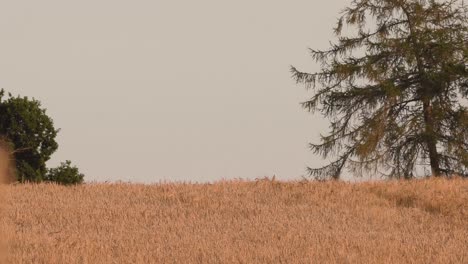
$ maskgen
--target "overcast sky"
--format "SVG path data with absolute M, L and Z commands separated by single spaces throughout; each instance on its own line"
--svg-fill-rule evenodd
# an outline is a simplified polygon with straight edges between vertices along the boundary
M 86 176 L 85 181 L 126 181 L 152 183 L 161 180 L 203 182 L 223 179 L 252 178 L 276 175 L 280 179 L 301 179 L 306 167 L 320 165 L 322 161 L 307 150 L 307 143 L 316 140 L 320 132 L 326 132 L 327 122 L 304 111 L 299 104 L 311 95 L 291 79 L 290 64 L 309 72 L 319 69 L 310 59 L 307 47 L 324 49 L 333 38 L 332 29 L 340 12 L 350 1 L 340 0 L 328 1 L 296 0 L 281 1 L 253 0 L 224 1 L 218 0 L 179 1 L 171 0 L 79 0 L 13 0 L 0 3 L 0 87 L 12 93 L 30 96 L 40 100 L 60 131 L 57 139 L 60 147 L 48 164 L 54 166 L 67 159 L 72 160 Z

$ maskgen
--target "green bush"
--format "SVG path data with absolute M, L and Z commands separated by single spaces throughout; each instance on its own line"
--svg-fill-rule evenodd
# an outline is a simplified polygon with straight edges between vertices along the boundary
M 80 173 L 77 167 L 71 165 L 71 161 L 67 160 L 66 162 L 62 162 L 61 165 L 56 168 L 49 169 L 46 175 L 45 180 L 48 181 L 66 185 L 79 184 L 83 183 L 84 177 L 84 175 Z
M 83 174 L 79 173 L 77 168 L 71 166 L 71 162 L 67 161 L 57 168 L 53 169 L 48 169 L 46 163 L 54 152 L 58 149 L 58 144 L 55 139 L 59 130 L 54 128 L 53 120 L 49 117 L 39 101 L 33 98 L 17 96 L 15 97 L 10 94 L 5 95 L 5 91 L 1 88 L 0 93 L 0 139 L 8 148 L 8 155 L 11 155 L 12 164 L 14 164 L 14 169 L 11 174 L 13 178 L 20 182 L 30 182 L 55 181 L 64 184 L 75 184 L 83 182 Z
M 4 98 L 5 93 L 3 89 L 0 92 L 0 136 L 6 139 L 12 145 L 14 159 L 16 163 L 16 171 L 18 180 L 22 182 L 30 181 L 31 182 L 41 182 L 47 170 L 46 163 L 59 146 L 55 140 L 58 130 L 54 128 L 52 119 L 46 114 L 46 110 L 41 107 L 41 103 L 37 100 L 26 97 L 13 97 L 10 93 L 8 98 Z

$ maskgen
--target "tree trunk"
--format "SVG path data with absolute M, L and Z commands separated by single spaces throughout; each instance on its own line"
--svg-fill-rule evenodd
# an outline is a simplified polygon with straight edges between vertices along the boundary
M 422 81 L 422 90 L 423 111 L 425 127 L 425 142 L 428 149 L 429 155 L 430 164 L 432 175 L 437 177 L 441 176 L 440 163 L 440 158 L 437 151 L 437 139 L 434 130 L 434 123 L 432 115 L 432 106 L 430 101 L 430 97 L 427 93 L 429 92 L 426 85 L 424 85 L 424 81 Z M 414 36 L 415 29 L 414 31 L 413 19 L 410 13 L 405 6 L 401 6 L 401 7 L 407 18 L 410 32 L 410 39 L 413 45 L 414 53 L 416 57 L 418 73 L 421 79 L 424 75 L 424 69 L 421 52 L 418 48 L 419 45 Z
M 439 155 L 437 151 L 437 141 L 436 136 L 434 130 L 434 124 L 432 114 L 432 107 L 429 99 L 423 99 L 423 110 L 425 126 L 425 139 L 429 154 L 430 165 L 432 174 L 432 176 L 437 176 L 435 177 L 441 176 L 440 164 L 439 159 Z

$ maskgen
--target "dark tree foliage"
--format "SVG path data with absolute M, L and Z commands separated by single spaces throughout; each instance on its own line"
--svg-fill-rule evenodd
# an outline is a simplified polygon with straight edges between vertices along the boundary
M 293 66 L 291 70 L 296 81 L 303 84 L 314 92 L 312 99 L 303 103 L 303 107 L 312 112 L 318 111 L 331 121 L 329 134 L 322 136 L 320 144 L 310 144 L 311 151 L 326 158 L 335 157 L 334 161 L 322 168 L 309 168 L 310 175 L 318 179 L 338 179 L 346 168 L 357 174 L 368 172 L 396 178 L 411 178 L 417 176 L 419 172 L 429 167 L 433 176 L 450 175 L 468 175 L 468 111 L 466 103 L 468 96 L 468 30 L 467 9 L 461 1 L 409 0 L 353 0 L 350 6 L 344 10 L 334 30 L 339 39 L 327 50 L 311 50 L 312 59 L 322 64 L 322 70 L 315 73 L 300 72 Z M 344 35 L 345 30 L 352 33 Z
M 77 167 L 71 165 L 71 161 L 66 160 L 68 161 L 62 162 L 61 165 L 56 168 L 49 169 L 46 175 L 45 180 L 47 181 L 54 182 L 66 185 L 78 184 L 82 183 L 84 179 L 84 175 L 80 173 Z
M 25 97 L 12 97 L 11 95 L 5 101 L 4 98 L 5 93 L 3 89 L 0 92 L 0 135 L 8 139 L 13 146 L 17 177 L 19 181 L 23 182 L 25 181 L 38 182 L 42 181 L 47 170 L 46 163 L 59 146 L 55 140 L 58 131 L 54 128 L 52 119 L 46 115 L 45 109 L 42 109 L 39 101 Z

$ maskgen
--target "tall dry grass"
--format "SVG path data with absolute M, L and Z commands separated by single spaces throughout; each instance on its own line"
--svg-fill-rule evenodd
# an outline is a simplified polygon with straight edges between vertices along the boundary
M 353 184 L 338 182 L 285 182 L 263 181 L 254 182 L 234 181 L 200 185 L 186 184 L 133 185 L 129 184 L 88 184 L 72 187 L 44 184 L 36 184 L 7 186 L 10 193 L 8 214 L 1 223 L 10 239 L 8 263 L 468 263 L 468 181 L 460 179 L 448 180 L 432 179 L 427 180 Z
M 7 247 L 7 231 L 8 229 L 6 220 L 8 219 L 7 209 L 7 205 L 5 201 L 8 199 L 8 190 L 5 185 L 6 184 L 12 182 L 13 171 L 14 167 L 12 163 L 11 154 L 12 153 L 10 148 L 6 141 L 2 138 L 0 138 L 0 263 L 6 263 Z

